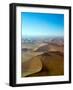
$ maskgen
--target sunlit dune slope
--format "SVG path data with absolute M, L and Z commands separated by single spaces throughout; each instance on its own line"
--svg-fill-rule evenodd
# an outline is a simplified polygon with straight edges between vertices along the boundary
M 46 44 L 42 45 L 42 44 L 38 46 L 38 47 L 33 50 L 35 52 L 45 52 L 52 51 L 55 52 L 53 51 L 57 52 L 55 51 L 64 52 L 64 47 L 65 46 L 52 43 L 48 43 L 50 44 Z
M 40 60 L 41 59 L 37 57 L 35 58 L 34 58 L 30 60 L 23 63 L 22 64 L 22 76 L 27 76 L 31 74 L 39 72 L 42 68 L 42 64 Z

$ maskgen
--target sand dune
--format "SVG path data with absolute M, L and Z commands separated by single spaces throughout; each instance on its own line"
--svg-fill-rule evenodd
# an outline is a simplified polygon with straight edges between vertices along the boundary
M 23 63 L 22 64 L 22 76 L 26 76 L 39 72 L 42 68 L 42 64 L 40 60 L 40 58 L 36 57 L 37 58 L 32 58 L 32 59 Z
M 41 42 L 42 43 L 36 43 L 36 41 L 33 45 L 32 43 L 30 44 L 22 44 L 22 50 L 23 48 L 22 53 L 22 66 L 21 64 L 22 68 L 21 66 L 22 70 L 22 77 L 27 77 L 42 76 L 55 76 L 64 75 L 64 42 L 62 38 L 62 40 L 58 39 L 56 39 L 58 40 L 55 39 L 51 40 L 52 41 L 46 43 L 45 41 L 45 43 Z
M 42 65 L 43 66 L 41 71 L 37 73 L 30 75 L 28 76 L 52 76 L 55 75 L 53 76 L 57 75 L 56 76 L 60 75 L 64 75 L 64 64 L 63 57 L 61 55 L 53 53 L 47 54 L 49 53 L 46 53 L 37 57 L 40 58 Z M 35 58 L 36 58 L 36 57 L 35 56 Z
M 36 48 L 32 51 L 37 52 L 43 52 L 54 51 L 52 52 L 56 51 L 54 52 L 58 51 L 63 52 L 64 50 L 64 46 L 63 45 L 59 45 L 52 43 L 48 43 L 50 44 L 38 45 L 40 46 Z
M 44 54 L 33 57 L 30 61 L 22 64 L 23 70 L 22 68 L 23 71 L 21 72 L 24 72 L 22 76 L 48 76 L 59 75 L 63 75 L 64 73 L 64 63 L 63 54 L 60 52 L 47 52 L 49 53 L 44 53 Z

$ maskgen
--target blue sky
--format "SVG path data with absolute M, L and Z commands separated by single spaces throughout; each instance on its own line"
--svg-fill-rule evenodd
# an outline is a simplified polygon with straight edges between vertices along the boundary
M 28 37 L 33 36 L 31 37 L 35 36 L 39 37 L 40 35 L 41 37 L 44 36 L 42 37 L 47 36 L 48 37 L 61 36 L 59 37 L 64 36 L 64 15 L 62 14 L 56 14 L 42 13 L 36 13 L 26 12 L 22 12 L 21 15 L 21 23 L 22 33 L 22 37 L 26 37 L 27 36 Z

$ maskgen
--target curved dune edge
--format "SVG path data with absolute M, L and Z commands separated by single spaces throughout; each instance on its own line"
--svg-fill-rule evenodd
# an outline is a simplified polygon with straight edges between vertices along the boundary
M 31 59 L 30 60 L 23 63 L 22 64 L 22 77 L 26 77 L 25 76 L 27 77 L 34 76 L 49 76 L 60 75 L 64 75 L 64 58 L 63 53 L 59 52 L 47 52 L 49 53 L 45 53 L 41 55 L 36 56 Z
M 63 53 L 57 52 L 48 52 L 50 53 L 45 53 L 41 55 L 38 56 L 37 55 L 38 59 L 39 57 L 42 63 L 42 67 L 43 66 L 41 71 L 37 73 L 35 73 L 31 75 L 29 75 L 29 77 L 38 76 L 55 76 L 64 75 L 64 58 Z M 35 58 L 36 58 L 36 57 L 35 57 Z
M 32 59 L 23 63 L 22 64 L 22 77 L 23 77 L 36 73 L 41 71 L 42 69 L 42 62 L 41 61 L 37 56 L 34 60 L 32 57 Z

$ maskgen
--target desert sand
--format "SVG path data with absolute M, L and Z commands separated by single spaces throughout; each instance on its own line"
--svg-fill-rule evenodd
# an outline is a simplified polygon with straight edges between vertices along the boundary
M 22 46 L 22 57 L 21 70 L 22 68 L 21 76 L 24 77 L 28 77 L 43 76 L 55 76 L 64 75 L 64 41 L 60 39 L 61 40 L 54 39 L 53 40 L 45 42 L 42 42 L 45 40 L 41 41 L 42 40 L 38 41 L 35 41 L 32 43 L 33 42 L 29 43 L 31 42 L 27 43 L 23 43 Z

